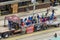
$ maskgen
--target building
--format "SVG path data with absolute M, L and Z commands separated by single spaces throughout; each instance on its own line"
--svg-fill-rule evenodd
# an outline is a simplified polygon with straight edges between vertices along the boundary
M 27 11 L 27 9 L 32 10 L 33 8 L 33 3 L 32 5 L 31 0 L 0 0 L 0 13 L 1 15 L 5 15 L 14 13 L 23 12 Z M 37 1 L 36 4 L 36 9 L 48 7 L 50 6 L 50 1 L 48 0 L 35 0 Z

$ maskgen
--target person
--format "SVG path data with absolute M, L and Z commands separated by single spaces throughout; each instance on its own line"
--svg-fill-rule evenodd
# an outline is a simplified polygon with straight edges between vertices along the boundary
M 56 2 L 57 4 L 57 0 L 54 0 L 54 4 L 53 2 L 54 5 L 52 6 L 57 6 Z
M 55 33 L 54 35 L 55 39 L 57 37 L 57 33 Z
M 53 20 L 54 18 L 54 11 L 55 13 L 54 9 L 52 9 L 52 13 L 50 17 L 50 20 Z
M 52 9 L 52 13 L 55 13 L 55 11 L 56 10 Z
M 51 4 L 51 6 L 55 6 L 56 4 L 55 5 L 56 1 L 57 0 L 50 0 Z
M 49 9 L 45 10 L 48 12 L 45 14 L 46 17 L 49 12 Z
M 53 5 L 53 1 L 51 0 L 49 1 L 51 2 L 50 5 L 52 6 Z
M 37 15 L 37 21 L 39 24 L 40 21 L 40 17 L 38 13 Z

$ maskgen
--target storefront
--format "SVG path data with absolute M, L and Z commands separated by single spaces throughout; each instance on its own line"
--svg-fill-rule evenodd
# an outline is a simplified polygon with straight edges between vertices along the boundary
M 31 1 L 26 1 L 22 2 L 19 2 L 18 5 L 18 12 L 26 12 L 27 10 L 30 11 L 28 10 L 33 10 L 33 3 L 32 5 Z M 45 0 L 35 0 L 37 1 L 36 4 L 36 9 L 45 8 L 50 6 L 50 1 L 48 0 L 49 1 Z M 44 3 L 41 2 L 44 1 Z M 45 6 L 44 7 L 44 5 L 45 5 Z
M 18 12 L 26 12 L 27 10 L 33 10 L 33 4 L 31 3 L 31 1 L 22 1 L 22 2 L 16 2 L 15 0 L 14 2 L 11 1 L 11 2 L 2 2 L 2 3 L 0 3 L 1 5 L 0 5 L 0 13 L 1 15 L 13 14 L 13 13 L 18 13 Z M 47 3 L 47 2 L 50 2 L 46 0 L 36 0 L 38 2 L 36 3 L 36 9 L 45 8 L 50 6 L 50 3 Z M 42 1 L 45 3 L 42 3 Z M 46 2 L 46 3 L 45 2 Z M 44 6 L 45 5 L 45 6 Z

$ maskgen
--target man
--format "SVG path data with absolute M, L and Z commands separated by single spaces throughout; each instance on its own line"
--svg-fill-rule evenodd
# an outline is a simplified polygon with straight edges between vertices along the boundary
M 50 20 L 53 20 L 54 19 L 54 15 L 55 11 L 53 8 L 52 13 L 50 17 Z
M 55 33 L 54 37 L 56 38 L 57 37 L 57 33 Z
M 45 10 L 48 12 L 45 14 L 46 17 L 49 12 L 49 9 Z

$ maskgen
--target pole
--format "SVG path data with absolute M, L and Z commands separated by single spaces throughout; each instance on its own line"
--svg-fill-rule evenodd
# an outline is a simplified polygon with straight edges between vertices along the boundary
M 33 13 L 35 13 L 35 3 L 33 3 Z
M 31 1 L 33 4 L 33 17 L 34 19 L 35 9 L 36 0 L 31 0 Z
M 36 0 L 31 0 L 31 1 L 33 4 L 33 13 L 35 13 L 34 10 L 35 12 L 35 8 Z
M 35 3 L 33 3 L 33 17 L 34 19 L 35 9 Z

